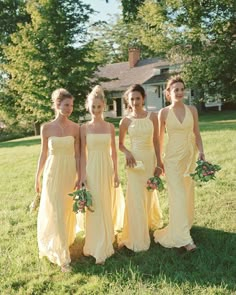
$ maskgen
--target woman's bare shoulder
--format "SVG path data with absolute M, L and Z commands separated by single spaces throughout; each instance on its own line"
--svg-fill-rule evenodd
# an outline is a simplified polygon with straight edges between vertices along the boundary
M 130 124 L 131 120 L 129 117 L 130 116 L 125 116 L 127 117 L 122 118 L 119 124 L 121 126 L 128 126 Z
M 159 111 L 158 116 L 159 118 L 165 120 L 169 111 L 170 107 L 168 106 L 163 108 Z

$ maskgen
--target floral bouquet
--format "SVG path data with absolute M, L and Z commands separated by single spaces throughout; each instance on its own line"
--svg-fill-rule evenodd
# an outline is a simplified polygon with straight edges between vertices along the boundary
M 94 212 L 94 210 L 92 208 L 92 196 L 90 192 L 84 187 L 82 187 L 82 189 L 77 190 L 72 193 L 69 194 L 69 196 L 73 197 L 74 202 L 73 207 L 73 212 L 78 213 L 78 212 L 85 213 L 86 209 L 85 211 L 86 206 L 88 210 L 92 212 Z
M 164 188 L 164 186 L 162 181 L 160 177 L 154 176 L 148 179 L 146 187 L 148 191 L 152 191 L 156 189 L 159 191 L 162 191 Z
M 212 179 L 215 179 L 215 172 L 216 172 L 222 169 L 221 168 L 219 165 L 214 165 L 206 161 L 200 160 L 199 160 L 195 163 L 197 163 L 197 167 L 195 168 L 195 172 L 190 174 L 191 178 L 196 181 L 207 182 Z

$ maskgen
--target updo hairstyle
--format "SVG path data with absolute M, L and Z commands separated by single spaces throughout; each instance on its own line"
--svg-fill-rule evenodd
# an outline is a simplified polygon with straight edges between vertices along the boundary
M 52 92 L 51 99 L 53 104 L 52 105 L 52 109 L 56 110 L 54 111 L 58 110 L 59 107 L 61 102 L 66 99 L 68 98 L 70 99 L 74 99 L 72 95 L 67 90 L 63 88 L 58 88 L 60 89 L 57 89 Z
M 105 105 L 106 103 L 105 97 L 103 89 L 100 85 L 96 85 L 88 95 L 86 101 L 85 106 L 88 111 L 89 107 L 89 106 L 91 102 L 95 99 L 99 99 L 104 102 Z
M 125 102 L 128 106 L 128 109 L 131 110 L 132 110 L 132 108 L 129 104 L 129 100 L 128 97 L 130 93 L 135 91 L 139 92 L 144 99 L 145 99 L 146 95 L 144 88 L 139 84 L 134 84 L 130 86 L 126 91 L 123 96 L 123 98 Z

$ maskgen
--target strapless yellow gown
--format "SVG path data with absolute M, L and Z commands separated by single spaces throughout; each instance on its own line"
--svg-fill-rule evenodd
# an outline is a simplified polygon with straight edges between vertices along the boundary
M 169 110 L 166 121 L 166 128 L 168 135 L 168 140 L 165 151 L 164 164 L 168 190 L 169 202 L 169 225 L 163 229 L 154 231 L 154 237 L 155 241 L 168 248 L 176 247 L 178 248 L 186 245 L 192 242 L 192 239 L 190 235 L 190 229 L 193 223 L 194 211 L 194 184 L 192 178 L 188 175 L 195 170 L 196 150 L 195 136 L 193 132 L 194 123 L 192 114 L 189 107 L 185 106 L 185 117 L 182 123 L 180 123 L 171 107 Z
M 48 157 L 45 166 L 43 177 L 42 191 L 38 215 L 37 228 L 37 232 L 39 252 L 40 257 L 46 256 L 51 262 L 59 265 L 60 266 L 70 263 L 71 259 L 70 258 L 69 247 L 73 242 L 75 238 L 75 234 L 76 218 L 75 213 L 72 211 L 73 199 L 67 194 L 73 191 L 76 177 L 76 164 L 74 154 L 74 136 L 58 137 L 53 137 L 48 138 Z
M 86 169 L 87 185 L 88 189 L 91 193 L 92 197 L 94 212 L 87 211 L 85 221 L 85 243 L 83 251 L 86 256 L 91 255 L 96 259 L 96 264 L 104 261 L 114 253 L 113 244 L 115 235 L 114 234 L 115 230 L 121 227 L 123 223 L 124 199 L 122 192 L 120 188 L 116 189 L 114 187 L 114 169 L 110 151 L 111 141 L 111 134 L 88 134 L 86 135 L 87 145 L 87 164 Z
M 146 188 L 147 179 L 153 176 L 154 171 L 156 164 L 156 158 L 153 143 L 153 135 L 154 129 L 153 124 L 149 117 L 150 113 L 149 112 L 146 118 L 135 119 L 131 117 L 131 122 L 128 128 L 128 132 L 131 140 L 131 151 L 134 157 L 138 161 L 142 161 L 145 169 L 135 169 L 127 168 L 127 185 L 124 227 L 120 239 L 119 244 L 124 245 L 128 248 L 134 251 L 143 251 L 148 249 L 150 245 L 150 240 L 149 229 L 155 229 L 162 226 L 162 215 L 157 194 L 157 192 L 148 192 Z

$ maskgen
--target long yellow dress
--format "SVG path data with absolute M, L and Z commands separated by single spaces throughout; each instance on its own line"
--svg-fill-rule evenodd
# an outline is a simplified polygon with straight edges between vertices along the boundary
M 155 151 L 153 145 L 153 135 L 154 129 L 152 121 L 150 119 L 150 112 L 146 117 L 137 119 L 132 117 L 130 117 L 131 122 L 128 128 L 128 132 L 131 140 L 131 151 L 136 161 L 141 161 L 144 165 L 144 169 L 130 168 L 127 169 L 127 182 L 128 180 L 126 195 L 126 201 L 124 223 L 124 227 L 120 239 L 119 244 L 124 245 L 128 248 L 136 252 L 140 251 L 144 251 L 148 249 L 150 245 L 150 240 L 149 229 L 155 229 L 162 226 L 162 215 L 157 194 L 156 191 L 152 192 L 148 192 L 146 188 L 147 179 L 153 176 L 154 171 L 156 164 L 156 160 Z
M 86 211 L 85 228 L 85 243 L 83 251 L 86 256 L 92 255 L 96 259 L 96 263 L 100 263 L 103 262 L 114 253 L 113 243 L 115 238 L 114 231 L 116 228 L 122 226 L 121 222 L 122 216 L 122 208 L 117 207 L 115 211 L 114 206 L 122 202 L 123 195 L 116 195 L 116 191 L 121 193 L 120 189 L 115 190 L 114 185 L 114 171 L 113 164 L 110 152 L 111 142 L 111 133 L 95 134 L 87 133 L 86 137 L 87 147 L 87 162 L 86 171 L 87 185 L 88 189 L 91 193 L 92 197 L 94 212 Z
M 75 238 L 75 234 L 76 218 L 75 213 L 72 211 L 73 199 L 67 194 L 73 191 L 76 177 L 76 164 L 74 154 L 74 136 L 56 137 L 53 136 L 48 138 L 48 157 L 45 166 L 43 177 L 42 191 L 38 215 L 37 228 L 39 255 L 40 258 L 46 256 L 51 262 L 59 265 L 60 266 L 70 263 L 71 259 L 70 258 L 69 247 L 73 242 Z
M 194 211 L 194 184 L 192 179 L 188 174 L 194 171 L 196 158 L 196 149 L 195 136 L 193 132 L 194 123 L 192 114 L 189 107 L 185 106 L 185 117 L 182 124 L 177 118 L 172 108 L 169 109 L 166 121 L 166 127 L 168 135 L 168 140 L 165 152 L 164 165 L 167 183 L 169 200 L 169 225 L 163 229 L 154 231 L 154 237 L 155 241 L 168 248 L 176 247 L 178 248 L 186 245 L 192 242 L 190 231 L 193 223 Z

